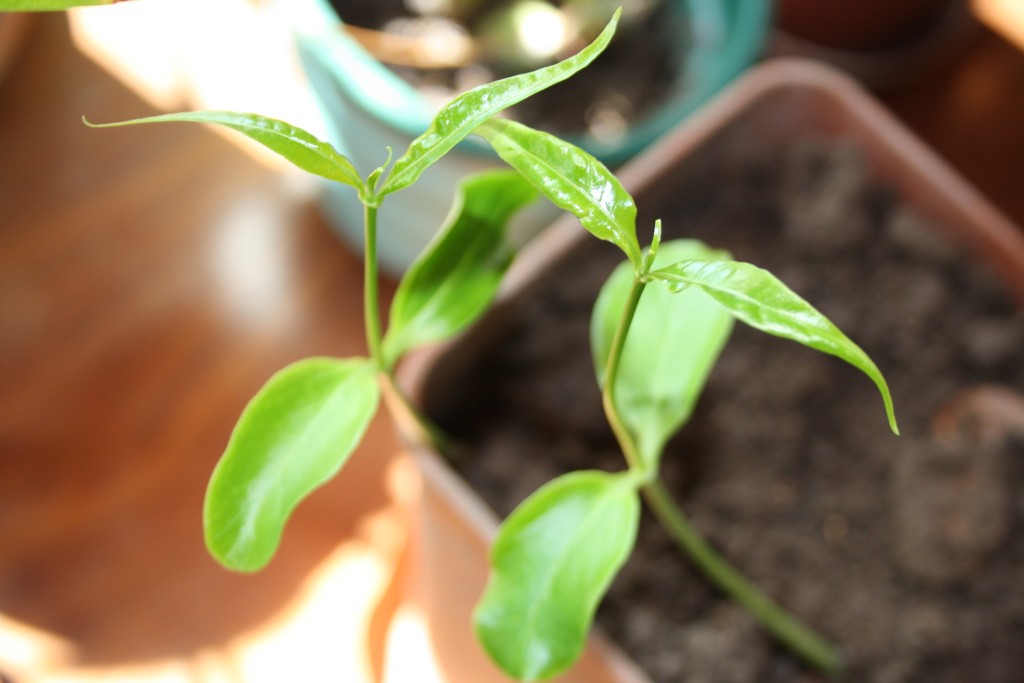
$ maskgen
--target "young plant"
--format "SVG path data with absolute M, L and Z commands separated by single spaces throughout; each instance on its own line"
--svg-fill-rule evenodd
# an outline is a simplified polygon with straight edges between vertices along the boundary
M 94 126 L 100 128 L 164 122 L 206 122 L 234 129 L 280 154 L 303 170 L 353 187 L 364 208 L 364 323 L 369 356 L 343 359 L 316 358 L 300 361 L 275 374 L 245 408 L 211 479 L 204 504 L 204 528 L 208 551 L 226 567 L 240 571 L 256 571 L 265 566 L 276 552 L 285 525 L 298 503 L 337 474 L 360 442 L 384 395 L 396 411 L 410 413 L 431 431 L 397 386 L 394 373 L 397 362 L 412 348 L 453 336 L 474 321 L 488 306 L 513 255 L 504 230 L 510 217 L 537 196 L 522 176 L 508 170 L 485 173 L 462 182 L 451 214 L 439 233 L 401 281 L 390 310 L 390 324 L 385 335 L 378 311 L 377 211 L 388 195 L 414 184 L 424 171 L 480 126 L 505 109 L 579 71 L 595 59 L 611 41 L 618 19 L 618 12 L 597 39 L 574 56 L 552 66 L 484 85 L 462 94 L 440 110 L 429 127 L 392 165 L 389 159 L 364 178 L 344 155 L 309 133 L 285 122 L 252 114 L 218 111 L 170 114 Z
M 491 121 L 480 131 L 502 158 L 560 206 L 575 213 L 590 233 L 619 247 L 627 258 L 606 282 L 596 303 L 591 326 L 592 350 L 606 415 L 628 465 L 624 472 L 579 471 L 558 477 L 524 501 L 501 526 L 491 551 L 492 576 L 475 614 L 476 633 L 490 655 L 509 674 L 524 682 L 551 677 L 567 669 L 580 655 L 599 600 L 629 555 L 635 539 L 641 495 L 681 550 L 721 589 L 749 610 L 773 636 L 810 664 L 829 673 L 840 668 L 840 656 L 829 643 L 784 611 L 736 571 L 698 534 L 657 477 L 665 443 L 686 421 L 736 319 L 763 331 L 838 357 L 864 372 L 879 388 L 891 429 L 898 434 L 890 393 L 884 378 L 869 357 L 826 318 L 764 269 L 729 260 L 729 255 L 690 239 L 661 244 L 661 225 L 656 223 L 652 245 L 643 253 L 637 241 L 634 200 L 601 163 L 556 138 L 510 121 Z
M 576 216 L 590 233 L 619 247 L 628 259 L 602 291 L 594 316 L 593 343 L 606 414 L 625 456 L 627 469 L 620 473 L 585 471 L 557 478 L 525 501 L 502 526 L 492 552 L 493 574 L 476 614 L 477 633 L 486 650 L 506 673 L 525 681 L 553 676 L 569 667 L 579 655 L 598 602 L 634 546 L 641 494 L 680 546 L 713 580 L 751 610 L 778 638 L 819 668 L 833 670 L 839 662 L 831 647 L 758 592 L 697 536 L 657 478 L 665 440 L 685 422 L 735 317 L 758 328 L 838 356 L 868 374 L 881 391 L 892 427 L 896 430 L 888 388 L 871 360 L 820 314 L 767 273 L 692 241 L 660 244 L 660 225 L 648 251 L 641 250 L 636 233 L 634 201 L 611 173 L 590 155 L 553 136 L 495 117 L 506 108 L 586 67 L 610 42 L 619 13 L 590 46 L 559 64 L 476 88 L 453 100 L 393 164 L 388 160 L 365 177 L 335 148 L 291 124 L 251 114 L 215 111 L 163 115 L 95 127 L 186 121 L 219 124 L 251 137 L 306 171 L 351 186 L 364 206 L 365 257 L 364 312 L 368 357 L 301 360 L 274 375 L 244 410 L 210 482 L 204 507 L 205 540 L 212 555 L 230 570 L 256 571 L 272 559 L 290 514 L 306 496 L 337 474 L 358 445 L 383 396 L 393 410 L 411 415 L 430 437 L 437 433 L 409 402 L 395 382 L 394 367 L 410 349 L 455 335 L 469 325 L 489 306 L 513 254 L 504 234 L 509 217 L 540 194 Z M 486 172 L 463 181 L 446 224 L 402 280 L 393 301 L 386 332 L 378 315 L 377 211 L 388 195 L 410 186 L 434 163 L 472 132 L 481 135 L 514 170 Z

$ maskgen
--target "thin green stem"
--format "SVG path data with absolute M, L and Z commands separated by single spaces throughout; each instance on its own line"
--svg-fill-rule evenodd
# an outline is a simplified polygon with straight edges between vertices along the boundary
M 451 440 L 445 432 L 415 405 L 405 392 L 401 389 L 392 373 L 382 373 L 384 380 L 384 398 L 392 415 L 413 425 L 414 429 L 418 432 L 415 436 L 417 442 L 426 444 L 434 448 L 443 455 L 450 459 L 454 458 L 454 450 Z
M 369 352 L 378 369 L 386 368 L 382 348 L 382 337 L 379 302 L 377 250 L 377 207 L 368 203 L 364 207 L 364 252 L 365 256 L 364 275 L 364 310 L 365 328 Z
M 725 593 L 755 616 L 766 630 L 810 665 L 826 673 L 836 673 L 842 664 L 837 650 L 827 641 L 773 601 L 731 565 L 695 530 L 660 481 L 654 480 L 644 486 L 642 493 L 662 525 L 698 568 Z
M 602 394 L 605 413 L 631 471 L 641 474 L 643 495 L 659 521 L 680 548 L 707 577 L 726 594 L 749 611 L 765 629 L 802 659 L 819 670 L 829 673 L 837 672 L 841 664 L 840 656 L 832 645 L 777 604 L 738 571 L 697 532 L 652 470 L 643 462 L 635 441 L 623 422 L 615 404 L 616 379 L 628 333 L 645 286 L 644 273 L 639 273 L 635 278 L 613 339 L 607 363 Z
M 393 415 L 400 416 L 419 430 L 418 441 L 429 443 L 441 452 L 447 454 L 451 451 L 450 441 L 438 426 L 413 404 L 411 400 L 398 385 L 392 370 L 388 368 L 383 352 L 382 327 L 380 316 L 377 253 L 377 202 L 364 202 L 365 227 L 364 306 L 365 324 L 368 348 L 383 380 L 382 384 L 385 398 Z
M 616 379 L 626 338 L 646 283 L 637 277 L 634 281 L 612 342 L 606 366 L 602 395 L 604 411 L 630 469 L 645 476 L 647 471 L 641 457 L 635 441 L 620 417 L 615 403 Z

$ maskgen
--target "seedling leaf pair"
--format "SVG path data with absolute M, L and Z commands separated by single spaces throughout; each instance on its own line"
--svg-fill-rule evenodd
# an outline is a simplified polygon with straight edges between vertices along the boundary
M 370 420 L 376 412 L 380 394 L 375 364 L 369 359 L 340 360 L 323 358 L 300 361 L 276 374 L 253 399 L 240 418 L 226 450 L 210 481 L 203 519 L 209 552 L 226 567 L 244 572 L 261 569 L 273 556 L 288 518 L 305 496 L 337 474 L 361 439 Z M 387 347 L 392 364 L 412 346 L 449 337 L 473 322 L 489 305 L 511 257 L 504 239 L 506 218 L 535 197 L 535 192 L 517 175 L 499 170 L 464 182 L 449 225 L 402 282 L 392 307 L 393 332 Z
M 646 276 L 666 286 L 645 289 L 622 354 L 615 391 L 615 406 L 632 435 L 645 465 L 656 470 L 664 444 L 686 422 L 725 341 L 734 318 L 760 330 L 841 358 L 868 375 L 881 393 L 891 429 L 898 434 L 890 392 L 878 368 L 864 352 L 823 315 L 767 271 L 750 264 L 728 260 L 728 253 L 713 250 L 694 240 L 677 240 L 661 246 L 656 266 L 671 263 Z M 591 339 L 597 378 L 602 386 L 615 332 L 636 274 L 627 262 L 618 267 L 603 287 L 592 316 Z
M 576 216 L 587 230 L 600 239 L 611 242 L 620 248 L 635 267 L 640 267 L 640 251 L 636 235 L 636 209 L 633 199 L 613 174 L 601 163 L 588 153 L 554 136 L 511 121 L 494 119 L 479 128 L 478 133 L 488 141 L 502 159 L 526 178 L 554 204 Z

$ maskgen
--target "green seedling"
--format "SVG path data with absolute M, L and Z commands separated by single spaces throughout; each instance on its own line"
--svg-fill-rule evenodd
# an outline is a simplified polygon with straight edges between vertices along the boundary
M 510 170 L 491 171 L 463 181 L 446 224 L 398 285 L 385 334 L 378 311 L 377 212 L 386 197 L 415 183 L 422 173 L 487 120 L 538 91 L 563 80 L 588 65 L 611 41 L 617 22 L 617 15 L 593 43 L 562 63 L 469 90 L 441 109 L 426 132 L 411 142 L 405 154 L 362 177 L 351 161 L 329 144 L 288 123 L 256 115 L 217 111 L 171 114 L 93 126 L 104 127 L 173 122 L 211 123 L 233 129 L 264 145 L 305 171 L 352 187 L 365 208 L 364 321 L 369 357 L 341 359 L 322 358 L 303 360 L 277 373 L 257 394 L 243 412 L 211 480 L 204 505 L 204 526 L 208 549 L 226 568 L 253 572 L 265 566 L 276 552 L 285 524 L 298 503 L 337 474 L 358 445 L 383 396 L 398 410 L 417 414 L 395 382 L 395 365 L 410 349 L 453 336 L 477 319 L 488 307 L 514 254 L 505 231 L 509 218 L 538 195 L 525 178 Z
M 611 277 L 597 301 L 593 322 L 593 351 L 607 415 L 628 467 L 621 473 L 582 471 L 560 477 L 533 494 L 503 523 L 492 551 L 492 577 L 475 615 L 477 633 L 485 649 L 504 671 L 523 682 L 551 677 L 570 667 L 580 654 L 598 602 L 633 548 L 642 497 L 678 544 L 711 579 L 751 610 L 777 638 L 818 668 L 828 671 L 838 667 L 836 650 L 752 587 L 694 531 L 657 478 L 665 440 L 685 423 L 735 319 L 837 356 L 866 373 L 879 387 L 892 428 L 896 430 L 888 388 L 872 361 L 818 312 L 766 272 L 692 240 L 660 244 L 660 225 L 648 250 L 638 245 L 635 202 L 609 170 L 587 153 L 553 136 L 495 116 L 506 108 L 586 67 L 611 41 L 618 13 L 593 43 L 565 62 L 476 88 L 453 100 L 393 164 L 389 160 L 364 177 L 348 159 L 328 144 L 287 123 L 251 114 L 207 112 L 164 115 L 96 127 L 189 121 L 226 126 L 256 140 L 306 171 L 352 187 L 365 209 L 364 311 L 368 356 L 347 359 L 315 358 L 294 363 L 271 378 L 244 410 L 210 482 L 203 508 L 208 551 L 226 568 L 256 572 L 272 559 L 290 514 L 304 498 L 338 473 L 359 443 L 382 398 L 394 410 L 411 415 L 437 443 L 436 431 L 413 407 L 395 382 L 395 366 L 409 350 L 459 334 L 487 309 L 514 254 L 505 234 L 509 218 L 539 194 L 578 217 L 585 230 L 621 249 L 627 260 Z M 399 284 L 385 331 L 378 312 L 377 211 L 387 196 L 414 184 L 427 169 L 464 138 L 474 133 L 483 137 L 512 169 L 487 172 L 464 180 L 445 225 Z
M 865 373 L 879 388 L 891 429 L 898 434 L 889 388 L 872 360 L 825 317 L 768 272 L 750 264 L 731 261 L 728 254 L 690 239 L 661 244 L 661 225 L 656 223 L 652 245 L 644 253 L 638 245 L 635 202 L 611 173 L 595 159 L 555 137 L 509 121 L 494 120 L 479 130 L 501 157 L 557 205 L 574 213 L 592 235 L 616 245 L 627 259 L 606 282 L 596 302 L 591 328 L 592 351 L 606 415 L 627 463 L 624 473 L 576 472 L 557 478 L 524 501 L 501 526 L 491 553 L 492 576 L 475 615 L 477 633 L 485 648 L 504 670 L 520 680 L 540 680 L 562 672 L 578 658 L 599 601 L 633 548 L 641 496 L 684 553 L 720 588 L 746 607 L 772 634 L 806 662 L 827 673 L 838 670 L 841 661 L 835 648 L 768 598 L 734 569 L 698 534 L 657 477 L 664 444 L 687 420 L 735 320 L 839 358 Z
M 559 477 L 525 500 L 500 527 L 491 554 L 492 576 L 475 615 L 477 635 L 493 658 L 520 680 L 541 680 L 563 671 L 579 656 L 597 604 L 632 549 L 641 497 L 682 551 L 715 585 L 749 610 L 771 634 L 809 664 L 824 672 L 835 673 L 842 665 L 836 648 L 780 607 L 735 570 L 694 528 L 657 476 L 665 442 L 685 424 L 735 320 L 841 358 L 867 374 L 879 387 L 892 430 L 897 431 L 889 390 L 881 374 L 867 355 L 824 317 L 769 273 L 750 264 L 728 260 L 729 255 L 691 239 L 660 243 L 660 225 L 650 248 L 639 261 L 626 260 L 609 278 L 597 299 L 591 323 L 591 345 L 606 415 L 628 465 L 622 473 L 576 472 Z

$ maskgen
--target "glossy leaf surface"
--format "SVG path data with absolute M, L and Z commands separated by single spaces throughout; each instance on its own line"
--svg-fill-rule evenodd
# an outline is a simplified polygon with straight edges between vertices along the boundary
M 748 263 L 730 262 L 683 261 L 651 273 L 652 278 L 662 281 L 672 288 L 699 287 L 741 321 L 767 333 L 794 341 L 844 360 L 865 373 L 875 384 L 882 396 L 888 420 L 893 432 L 898 433 L 890 391 L 883 376 L 869 356 L 823 315 L 769 272 Z
M 502 159 L 525 177 L 557 206 L 574 214 L 586 229 L 600 239 L 616 244 L 635 266 L 639 266 L 640 252 L 636 234 L 636 209 L 633 199 L 613 174 L 599 161 L 583 150 L 550 134 L 511 121 L 495 119 L 486 123 L 477 132 L 488 141 Z
M 500 170 L 482 173 L 461 183 L 445 226 L 420 258 L 413 264 L 400 283 L 391 307 L 389 328 L 384 340 L 384 353 L 387 365 L 391 367 L 403 353 L 415 346 L 445 339 L 459 332 L 478 318 L 492 301 L 514 254 L 513 248 L 506 239 L 508 222 L 514 213 L 536 199 L 538 193 L 514 171 Z
M 552 677 L 570 667 L 581 654 L 597 605 L 633 547 L 638 524 L 639 504 L 636 480 L 628 473 L 613 474 L 595 471 L 584 471 L 564 475 L 541 488 L 520 505 L 501 526 L 491 551 L 492 574 L 474 617 L 478 637 L 491 658 L 508 674 L 524 682 Z
M 397 160 L 380 191 L 381 195 L 397 191 L 414 183 L 425 170 L 483 123 L 505 109 L 552 85 L 565 80 L 591 63 L 609 44 L 617 26 L 620 10 L 615 15 L 602 32 L 592 43 L 575 55 L 554 65 L 480 86 L 464 93 L 443 107 L 435 117 L 427 131 L 413 141 L 404 155 Z
M 369 360 L 314 358 L 294 363 L 273 376 L 245 408 L 208 486 L 204 510 L 204 523 L 207 546 L 212 555 L 226 567 L 241 571 L 254 571 L 267 564 L 276 550 L 286 521 L 300 501 L 338 472 L 360 441 L 377 408 L 379 392 L 375 370 Z
M 349 185 L 362 192 L 363 182 L 351 161 L 326 142 L 321 140 L 304 130 L 282 121 L 254 114 L 220 111 L 203 111 L 161 115 L 107 124 L 87 124 L 93 127 L 102 128 L 162 122 L 196 122 L 220 125 L 241 133 L 279 154 L 301 169 L 313 174 Z
M 651 471 L 656 471 L 665 442 L 687 421 L 732 329 L 733 318 L 721 305 L 695 287 L 676 294 L 664 287 L 648 286 L 644 290 L 627 336 L 619 365 L 615 390 L 616 410 L 632 435 L 645 465 Z M 609 353 L 634 280 L 634 274 L 630 263 L 622 263 L 601 289 L 591 320 L 591 346 L 599 382 L 603 385 Z M 713 250 L 697 240 L 679 240 L 661 244 L 656 263 L 671 263 L 684 259 L 720 260 L 729 258 L 728 252 Z

